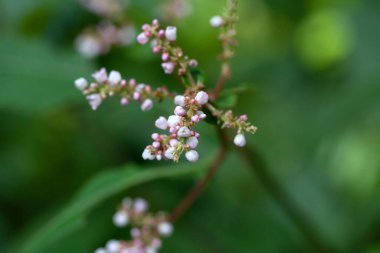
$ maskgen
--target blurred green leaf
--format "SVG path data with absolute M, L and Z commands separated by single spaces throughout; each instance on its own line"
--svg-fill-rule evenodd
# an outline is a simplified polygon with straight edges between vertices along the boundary
M 86 61 L 76 54 L 72 52 L 58 52 L 37 41 L 22 41 L 15 39 L 0 39 L 0 46 L 0 108 L 13 109 L 17 109 L 29 112 L 36 112 L 61 106 L 74 101 L 79 101 L 83 99 L 82 95 L 74 88 L 73 82 L 77 77 L 90 74 L 94 69 L 88 60 Z
M 40 253 L 45 248 L 58 240 L 74 231 L 85 224 L 86 217 L 92 209 L 108 198 L 120 192 L 132 187 L 157 179 L 177 177 L 189 175 L 205 170 L 210 162 L 208 159 L 195 165 L 191 164 L 168 166 L 161 168 L 143 169 L 136 165 L 128 165 L 121 169 L 115 169 L 102 172 L 87 183 L 61 213 L 60 213 L 38 231 L 24 244 L 19 252 L 32 253 L 36 252 Z

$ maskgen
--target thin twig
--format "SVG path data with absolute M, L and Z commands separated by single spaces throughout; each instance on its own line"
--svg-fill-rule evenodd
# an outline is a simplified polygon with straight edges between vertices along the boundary
M 177 206 L 172 213 L 170 217 L 170 222 L 174 222 L 184 214 L 201 194 L 205 188 L 214 176 L 217 171 L 223 162 L 227 151 L 227 145 L 225 135 L 220 129 L 219 134 L 221 143 L 221 147 L 218 153 L 215 157 L 208 171 L 201 181 L 200 181 L 192 188 L 181 202 Z
M 307 216 L 294 201 L 293 199 L 270 172 L 265 163 L 255 149 L 247 147 L 239 149 L 239 152 L 245 159 L 255 175 L 274 200 L 281 206 L 284 211 L 299 229 L 303 235 L 309 242 L 315 252 L 322 253 L 327 253 L 336 252 L 331 246 L 326 243 L 316 231 L 312 223 Z

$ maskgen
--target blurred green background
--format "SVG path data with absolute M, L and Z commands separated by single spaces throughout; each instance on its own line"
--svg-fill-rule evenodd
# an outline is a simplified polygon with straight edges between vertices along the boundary
M 256 148 L 274 175 L 288 191 L 318 235 L 336 252 L 375 253 L 380 252 L 380 51 L 380 0 L 306 0 L 292 1 L 270 0 L 240 0 L 239 10 L 241 18 L 238 27 L 240 45 L 232 62 L 233 76 L 226 86 L 231 87 L 244 83 L 254 87 L 253 91 L 240 94 L 234 110 L 239 113 L 246 113 L 259 130 L 256 135 L 248 138 L 250 144 Z M 180 91 L 178 80 L 164 75 L 158 58 L 151 54 L 149 48 L 135 45 L 125 48 L 113 48 L 109 54 L 93 60 L 84 59 L 74 50 L 74 37 L 86 26 L 99 20 L 75 1 L 29 0 L 0 0 L 0 252 L 28 253 L 27 244 L 40 229 L 65 207 L 88 180 L 105 171 L 117 171 L 120 166 L 135 164 L 139 170 L 169 166 L 170 163 L 142 162 L 141 152 L 150 141 L 150 134 L 155 131 L 153 122 L 157 116 L 171 113 L 173 105 L 169 102 L 158 105 L 151 112 L 141 113 L 137 104 L 122 108 L 115 100 L 107 100 L 96 112 L 92 111 L 83 97 L 73 86 L 73 80 L 81 76 L 89 77 L 92 72 L 102 66 L 121 71 L 124 76 L 157 86 L 164 84 Z M 236 152 L 232 152 L 204 194 L 175 226 L 176 230 L 172 238 L 165 240 L 162 252 L 200 253 L 205 252 L 239 253 L 314 252 L 313 247 L 283 209 L 262 186 L 245 162 Z M 115 229 L 110 220 L 122 196 L 140 196 L 150 200 L 152 210 L 171 210 L 201 175 L 157 180 L 114 194 L 87 211 L 85 220 L 45 248 L 36 252 L 77 253 L 92 252 L 111 238 L 121 239 L 128 236 L 128 230 Z M 220 49 L 217 39 L 217 31 L 209 26 L 209 18 L 223 11 L 224 1 L 189 0 L 193 14 L 175 23 L 179 28 L 179 42 L 191 57 L 197 58 L 206 75 L 208 88 L 217 81 L 219 66 L 216 57 Z M 132 0 L 128 13 L 138 26 L 155 18 L 155 8 L 163 1 L 145 0 Z M 218 147 L 212 125 L 201 124 L 202 141 L 199 150 L 202 158 L 208 159 Z M 172 170 L 182 170 L 181 165 Z

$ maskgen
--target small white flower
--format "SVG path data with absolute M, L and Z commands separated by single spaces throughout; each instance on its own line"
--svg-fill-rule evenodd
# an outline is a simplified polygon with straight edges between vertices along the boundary
M 121 81 L 122 78 L 120 73 L 117 71 L 112 70 L 109 75 L 108 80 L 108 81 L 111 86 L 113 86 L 117 84 Z
M 213 16 L 210 20 L 210 22 L 211 26 L 216 27 L 216 28 L 222 26 L 224 23 L 224 21 L 222 17 L 220 16 Z
M 84 35 L 80 35 L 75 41 L 75 45 L 77 49 L 84 57 L 89 58 L 94 58 L 99 55 L 106 51 L 100 40 L 96 37 L 91 35 L 85 34 Z
M 173 231 L 173 227 L 171 223 L 167 222 L 163 222 L 159 223 L 158 227 L 158 231 L 160 235 L 165 236 L 169 236 L 171 235 Z
M 182 118 L 179 116 L 175 115 L 171 115 L 170 117 L 169 115 L 168 122 L 169 127 L 174 127 L 178 125 L 181 121 Z
M 190 148 L 195 149 L 197 147 L 198 143 L 198 138 L 197 138 L 194 136 L 190 137 L 187 139 L 187 140 L 186 144 L 189 145 Z
M 99 83 L 103 83 L 107 81 L 107 72 L 105 68 L 101 68 L 100 70 L 92 74 L 92 77 Z
M 144 111 L 148 111 L 152 109 L 153 105 L 153 101 L 150 99 L 146 99 L 146 101 L 145 99 L 141 105 L 141 110 Z
M 169 142 L 169 143 L 171 147 L 174 147 L 180 142 L 176 139 L 171 139 Z
M 148 149 L 146 149 L 148 148 L 144 149 L 142 156 L 143 159 L 146 160 L 153 160 L 155 159 L 155 155 Z
M 167 74 L 172 74 L 175 68 L 175 64 L 172 62 L 165 62 L 161 64 L 162 67 L 166 75 Z
M 165 36 L 167 40 L 171 41 L 175 41 L 177 38 L 177 28 L 173 26 L 168 26 L 165 31 Z
M 237 134 L 234 139 L 234 144 L 237 146 L 242 147 L 246 145 L 246 140 L 244 135 L 242 134 Z
M 196 96 L 195 99 L 200 105 L 202 105 L 208 103 L 208 99 L 209 97 L 207 93 L 203 91 L 199 91 Z
M 142 33 L 140 33 L 137 37 L 137 42 L 142 45 L 146 44 L 149 40 L 149 39 L 143 31 Z
M 175 114 L 179 116 L 184 116 L 186 115 L 186 111 L 183 107 L 179 106 L 176 106 L 175 110 L 174 111 Z
M 187 160 L 191 162 L 196 162 L 197 160 L 198 162 L 199 156 L 198 152 L 194 150 L 189 150 L 191 151 L 186 152 L 185 157 L 186 155 Z
M 91 94 L 86 97 L 89 102 L 92 109 L 95 110 L 98 108 L 102 101 L 102 97 L 98 94 Z
M 168 128 L 168 122 L 166 118 L 161 116 L 155 121 L 155 126 L 160 129 L 165 130 Z
M 113 222 L 116 227 L 126 227 L 124 226 L 128 225 L 129 219 L 128 213 L 127 213 L 124 211 L 119 211 L 115 213 L 113 217 Z
M 76 80 L 75 79 L 75 84 L 76 88 L 80 90 L 84 90 L 88 85 L 88 81 L 84 78 L 82 78 L 84 77 L 80 78 Z
M 178 130 L 177 135 L 180 137 L 189 137 L 191 136 L 191 132 L 189 128 L 187 127 L 182 127 Z
M 165 154 L 164 154 L 167 159 L 172 160 L 174 157 L 174 151 L 175 151 L 174 147 L 169 147 L 165 152 Z
M 179 106 L 183 106 L 181 107 L 185 106 L 185 97 L 181 95 L 176 95 L 178 96 L 175 96 L 174 100 L 174 104 Z
M 107 251 L 103 248 L 100 248 L 96 249 L 94 253 L 107 253 Z
M 148 209 L 148 204 L 145 200 L 141 198 L 136 198 L 138 199 L 135 199 L 133 207 L 135 211 L 135 212 L 139 213 L 143 213 L 144 212 Z
M 106 245 L 106 249 L 111 253 L 116 253 L 121 249 L 121 245 L 119 241 L 115 240 L 109 240 Z

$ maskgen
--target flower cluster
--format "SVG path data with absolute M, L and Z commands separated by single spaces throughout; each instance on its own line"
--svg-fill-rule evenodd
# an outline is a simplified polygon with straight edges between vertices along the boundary
M 181 154 L 185 152 L 186 159 L 191 162 L 197 162 L 199 155 L 195 148 L 197 147 L 200 135 L 194 129 L 195 125 L 206 117 L 206 114 L 201 110 L 204 105 L 208 103 L 208 94 L 202 90 L 197 92 L 190 92 L 184 95 L 177 95 L 174 99 L 175 106 L 174 114 L 166 118 L 162 116 L 157 119 L 155 123 L 156 127 L 163 130 L 168 130 L 170 134 L 161 134 L 155 133 L 152 135 L 153 143 L 145 148 L 142 157 L 146 160 L 160 160 L 164 158 L 175 161 L 178 161 Z
M 234 139 L 234 144 L 239 147 L 242 147 L 246 145 L 245 133 L 249 133 L 253 134 L 257 131 L 257 127 L 253 126 L 249 121 L 248 123 L 248 116 L 245 114 L 239 116 L 235 116 L 231 110 L 223 111 L 218 110 L 211 105 L 209 103 L 208 107 L 212 113 L 218 120 L 218 125 L 220 125 L 222 129 L 226 128 L 230 128 L 237 129 L 237 133 Z
M 127 241 L 125 240 L 109 240 L 104 248 L 95 249 L 95 253 L 156 253 L 161 247 L 162 243 L 161 238 L 170 236 L 174 230 L 172 224 L 168 221 L 168 217 L 163 213 L 159 213 L 155 215 L 147 213 L 148 205 L 144 199 L 138 198 L 134 200 L 126 197 L 122 202 L 119 210 L 114 214 L 113 221 L 114 225 L 120 228 L 124 228 L 131 224 L 131 239 Z
M 160 8 L 158 8 L 157 15 L 158 15 L 163 19 L 168 22 L 170 22 L 176 19 L 180 19 L 185 17 L 191 14 L 192 10 L 192 8 L 190 4 L 185 0 L 171 0 L 161 4 Z
M 75 41 L 75 45 L 78 51 L 84 56 L 88 58 L 92 58 L 108 53 L 112 46 L 118 45 L 121 46 L 126 46 L 130 45 L 134 41 L 135 33 L 135 29 L 132 25 L 126 24 L 121 25 L 117 26 L 107 21 L 103 21 L 98 25 L 94 27 L 89 27 L 85 29 L 82 33 L 78 35 Z
M 107 96 L 119 95 L 121 97 L 120 102 L 123 105 L 128 105 L 131 100 L 139 102 L 141 106 L 141 111 L 147 111 L 153 108 L 153 99 L 160 101 L 166 97 L 171 96 L 165 87 L 158 88 L 154 91 L 150 85 L 140 83 L 139 85 L 135 79 L 129 79 L 128 81 L 122 78 L 121 74 L 117 71 L 112 71 L 108 74 L 104 67 L 92 75 L 96 82 L 89 83 L 85 78 L 81 77 L 75 81 L 75 86 L 84 93 L 93 110 L 96 110 Z
M 179 47 L 174 44 L 177 39 L 177 28 L 173 26 L 169 26 L 164 29 L 160 28 L 159 21 L 155 19 L 151 24 L 145 24 L 141 27 L 143 31 L 137 36 L 138 43 L 142 45 L 146 44 L 151 40 L 152 50 L 155 54 L 161 54 L 161 58 L 163 62 L 161 65 L 163 69 L 166 74 L 172 74 L 178 68 L 178 75 L 183 76 L 186 74 L 189 67 L 196 67 L 199 63 L 194 59 L 189 59 L 189 57 L 184 55 L 183 50 Z

